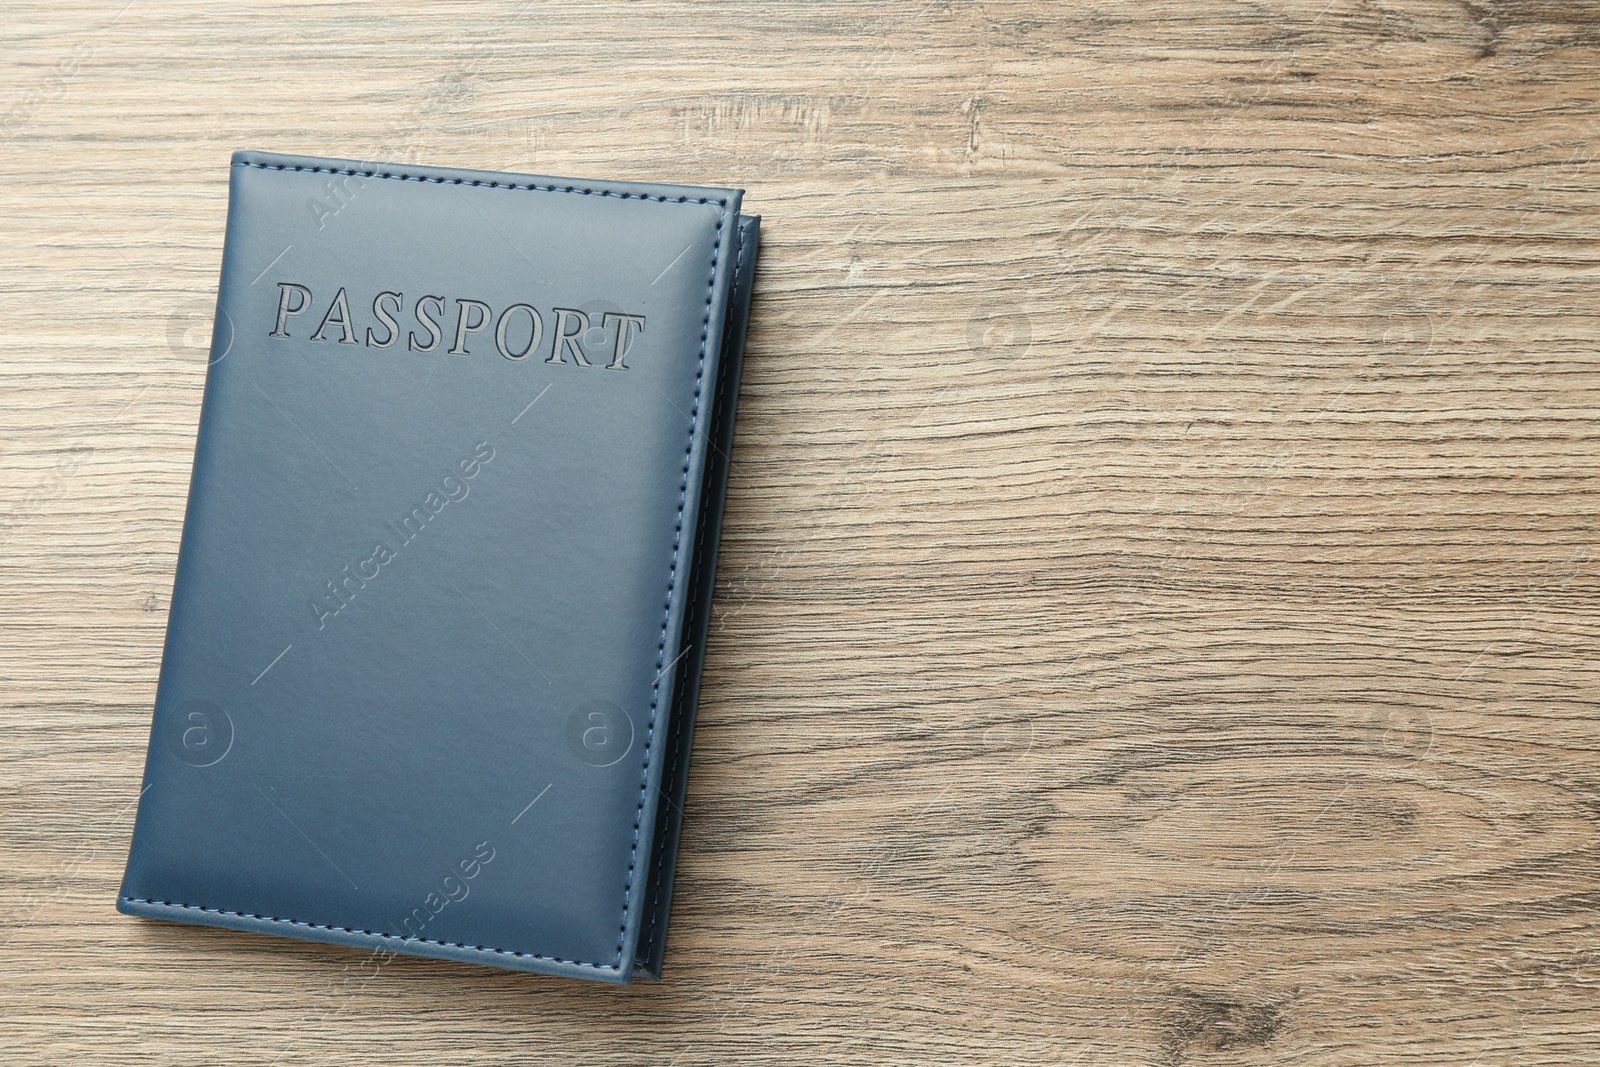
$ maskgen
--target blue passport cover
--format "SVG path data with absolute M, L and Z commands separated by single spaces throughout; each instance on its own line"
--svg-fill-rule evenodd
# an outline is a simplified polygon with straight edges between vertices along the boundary
M 604 182 L 243 152 L 232 159 L 227 233 L 200 427 L 137 820 L 117 908 L 131 914 L 613 982 L 660 973 L 759 227 L 740 213 L 741 190 Z

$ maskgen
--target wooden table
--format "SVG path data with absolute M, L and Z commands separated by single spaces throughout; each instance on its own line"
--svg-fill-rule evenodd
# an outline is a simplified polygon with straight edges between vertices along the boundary
M 1600 1045 L 1600 476 L 1600 18 L 1588 0 L 1507 3 L 1291 2 L 596 4 L 434 6 L 32 0 L 7 6 L 0 34 L 0 234 L 0 1062 L 8 1064 L 833 1063 L 1524 1065 L 1595 1063 Z M 189 475 L 224 221 L 228 153 L 243 147 L 570 175 L 742 185 L 765 222 L 763 254 L 666 981 L 625 990 L 401 957 L 374 971 L 360 952 L 123 918 L 112 907 L 131 828 Z

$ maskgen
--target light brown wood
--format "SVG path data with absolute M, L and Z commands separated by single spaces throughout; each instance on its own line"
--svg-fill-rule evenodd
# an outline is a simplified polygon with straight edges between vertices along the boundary
M 0 1063 L 17 1064 L 931 1063 L 1544 1065 L 1593 1063 L 1600 1043 L 1600 529 L 1600 148 L 1600 20 L 1592 3 L 1187 2 L 646 5 L 70 4 L 8 4 L 0 37 L 0 727 Z M 666 981 L 623 990 L 401 957 L 374 971 L 357 952 L 123 918 L 112 911 L 138 789 L 203 382 L 203 351 L 222 244 L 228 152 L 243 147 L 572 175 L 742 185 L 765 222 L 761 269 Z

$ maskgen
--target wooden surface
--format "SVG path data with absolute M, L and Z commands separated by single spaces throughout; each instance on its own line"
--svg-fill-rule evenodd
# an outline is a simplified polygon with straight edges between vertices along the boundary
M 1600 1043 L 1600 477 L 1600 18 L 1590 0 L 1013 3 L 440 6 L 391 10 L 362 4 L 54 3 L 7 4 L 0 45 L 0 1062 L 181 1065 L 861 1063 L 1526 1065 L 1594 1063 Z M 119 917 L 112 906 L 131 828 L 187 487 L 224 221 L 228 152 L 243 147 L 594 177 L 739 184 L 766 225 L 666 982 L 624 990 L 403 957 L 374 969 L 363 953 Z

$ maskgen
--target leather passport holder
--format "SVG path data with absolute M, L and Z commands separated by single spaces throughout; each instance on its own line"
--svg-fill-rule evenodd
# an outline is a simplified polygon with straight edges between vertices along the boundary
M 225 252 L 198 439 L 137 820 L 118 908 L 130 914 L 613 982 L 660 974 L 759 228 L 736 190 L 564 179 L 244 152 L 233 156 Z

